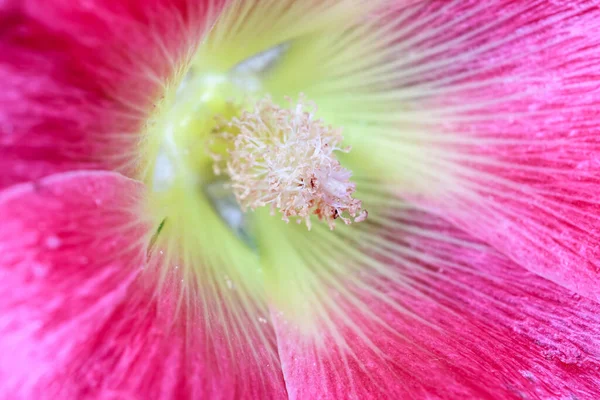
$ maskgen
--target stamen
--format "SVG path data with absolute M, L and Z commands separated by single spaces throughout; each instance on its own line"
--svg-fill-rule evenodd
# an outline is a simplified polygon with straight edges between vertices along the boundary
M 290 99 L 285 99 L 291 104 L 289 109 L 279 107 L 268 97 L 257 102 L 252 111 L 244 111 L 239 118 L 220 122 L 215 131 L 216 135 L 209 144 L 214 162 L 214 170 L 217 175 L 225 173 L 229 176 L 234 194 L 243 211 L 269 206 L 273 216 L 278 209 L 287 223 L 290 217 L 298 217 L 298 224 L 304 220 L 309 230 L 311 226 L 310 215 L 315 215 L 334 229 L 334 221 L 339 218 L 347 224 L 364 221 L 367 217 L 367 211 L 362 209 L 362 202 L 352 197 L 356 187 L 350 180 L 351 172 L 342 167 L 334 155 L 334 151 L 349 152 L 349 147 L 340 147 L 343 139 L 341 129 L 325 125 L 322 120 L 315 118 L 316 106 L 312 103 L 304 103 L 302 94 L 296 104 Z M 225 151 L 219 151 L 218 146 L 224 146 Z M 345 212 L 353 218 L 344 217 Z

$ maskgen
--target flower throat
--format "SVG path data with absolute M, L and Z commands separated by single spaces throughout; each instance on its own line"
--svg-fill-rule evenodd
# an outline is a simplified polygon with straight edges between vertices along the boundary
M 179 226 L 186 223 L 185 212 L 199 200 L 207 202 L 232 233 L 252 248 L 253 244 L 247 213 L 263 207 L 270 209 L 271 216 L 279 213 L 286 222 L 293 220 L 311 229 L 313 216 L 333 230 L 337 221 L 347 224 L 364 221 L 368 215 L 360 200 L 353 197 L 356 187 L 350 180 L 351 172 L 343 167 L 336 157 L 336 153 L 347 153 L 351 148 L 342 146 L 342 130 L 327 125 L 315 116 L 318 107 L 300 95 L 296 102 L 286 97 L 287 107 L 278 106 L 269 95 L 253 101 L 237 102 L 238 98 L 249 98 L 225 77 L 206 77 L 196 76 L 183 82 L 174 97 L 165 102 L 165 107 L 157 111 L 157 117 L 149 127 L 149 138 L 146 151 L 151 166 L 144 179 L 151 188 L 151 214 L 156 217 L 157 226 L 167 220 Z

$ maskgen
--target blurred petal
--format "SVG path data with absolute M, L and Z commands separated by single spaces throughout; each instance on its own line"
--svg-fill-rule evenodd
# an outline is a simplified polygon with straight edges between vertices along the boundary
M 329 294 L 337 303 L 337 312 L 330 313 L 331 321 L 340 329 L 328 331 L 328 323 L 323 322 L 321 342 L 300 333 L 284 314 L 274 310 L 280 355 L 288 392 L 292 399 L 316 398 L 323 399 L 347 398 L 364 399 L 387 398 L 482 399 L 559 398 L 596 399 L 600 385 L 600 304 L 577 295 L 516 265 L 501 254 L 440 220 L 412 211 L 396 216 L 394 231 L 383 229 L 384 235 L 368 243 L 371 255 L 390 266 L 387 276 L 374 274 L 366 259 L 354 263 L 371 277 L 357 278 L 377 289 L 375 294 L 363 291 L 362 301 L 370 308 L 364 315 L 351 299 L 331 290 Z M 327 256 L 335 247 L 335 241 L 324 241 L 322 248 L 316 246 L 310 251 L 322 259 L 322 264 L 315 264 L 315 269 L 326 268 Z M 345 320 L 344 312 L 354 319 L 350 324 Z M 390 279 L 395 272 L 402 278 Z
M 78 169 L 115 169 L 130 175 L 139 167 L 136 150 L 140 138 L 138 133 L 147 122 L 155 104 L 181 77 L 182 71 L 213 12 L 218 8 L 217 1 L 99 1 L 25 0 L 0 4 L 0 79 L 3 83 L 0 101 L 0 188 L 16 183 L 40 178 L 56 172 Z
M 228 326 L 218 319 L 206 327 L 201 316 L 188 307 L 177 303 L 179 287 L 173 284 L 165 285 L 159 293 L 154 269 L 146 267 L 148 230 L 136 212 L 142 191 L 140 184 L 116 174 L 105 172 L 80 172 L 52 176 L 35 184 L 24 184 L 0 192 L 0 277 L 0 398 L 93 398 L 98 399 L 145 398 L 277 398 L 286 396 L 277 363 L 265 366 L 269 349 L 254 348 L 256 342 L 242 342 L 229 335 Z M 263 335 L 274 338 L 272 329 L 265 323 Z

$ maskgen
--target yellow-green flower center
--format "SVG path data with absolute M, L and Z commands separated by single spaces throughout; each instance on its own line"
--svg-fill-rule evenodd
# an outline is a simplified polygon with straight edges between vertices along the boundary
M 365 87 L 358 75 L 361 70 L 385 61 L 386 29 L 367 16 L 379 3 L 348 0 L 314 4 L 286 1 L 251 7 L 246 2 L 233 1 L 212 27 L 185 68 L 185 76 L 173 77 L 148 121 L 139 151 L 143 158 L 139 177 L 149 189 L 142 213 L 151 217 L 158 233 L 153 241 L 151 257 L 159 258 L 161 280 L 181 279 L 181 299 L 202 307 L 217 297 L 226 313 L 268 312 L 269 303 L 309 330 L 338 309 L 327 294 L 330 290 L 350 298 L 347 280 L 361 286 L 361 268 L 386 269 L 376 261 L 360 258 L 360 237 L 370 230 L 340 224 L 330 233 L 334 220 L 361 222 L 366 218 L 361 199 L 375 221 L 383 220 L 378 211 L 391 202 L 369 189 L 402 182 L 406 188 L 423 186 L 422 182 L 407 180 L 398 146 L 389 146 L 399 128 L 379 121 L 378 116 L 397 110 L 382 93 L 388 86 L 387 82 Z M 272 211 L 310 225 L 310 218 L 324 220 L 326 224 L 312 224 L 311 232 L 301 225 L 288 224 L 268 214 Z M 417 157 L 421 147 L 415 145 L 406 152 L 407 160 Z M 318 112 L 300 99 L 301 93 L 318 105 Z M 345 154 L 346 145 L 352 145 L 352 153 Z

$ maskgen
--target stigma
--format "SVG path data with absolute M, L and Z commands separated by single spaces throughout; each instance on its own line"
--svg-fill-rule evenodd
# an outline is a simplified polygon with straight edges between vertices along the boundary
M 337 219 L 347 224 L 364 221 L 368 214 L 362 207 L 361 201 L 353 197 L 356 187 L 350 180 L 352 173 L 341 165 L 336 156 L 337 152 L 346 153 L 350 151 L 350 147 L 342 147 L 342 129 L 329 126 L 315 116 L 317 109 L 315 103 L 307 102 L 302 95 L 296 103 L 288 97 L 289 108 L 280 107 L 267 97 L 258 101 L 251 107 L 230 120 L 219 119 L 208 144 L 210 154 L 213 160 L 213 170 L 216 175 L 227 175 L 231 188 L 243 212 L 261 207 L 269 207 L 273 216 L 278 210 L 285 222 L 294 219 L 299 223 L 304 222 L 310 231 L 312 215 L 316 216 L 333 230 Z

